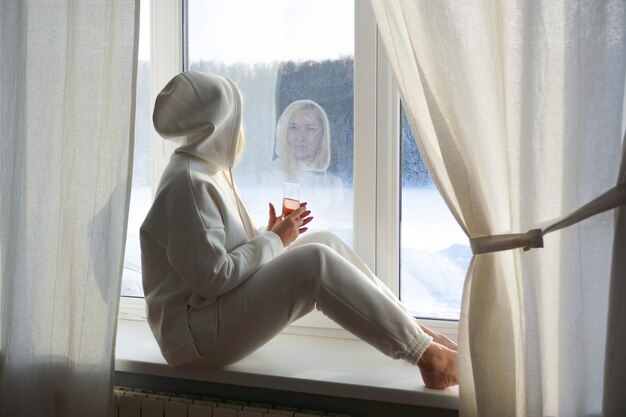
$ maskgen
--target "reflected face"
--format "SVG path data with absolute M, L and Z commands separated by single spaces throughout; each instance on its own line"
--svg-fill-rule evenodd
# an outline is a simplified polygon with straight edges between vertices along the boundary
M 317 110 L 309 108 L 303 108 L 294 112 L 289 121 L 287 133 L 287 142 L 291 155 L 297 159 L 306 162 L 313 162 L 320 151 L 324 132 L 322 122 Z

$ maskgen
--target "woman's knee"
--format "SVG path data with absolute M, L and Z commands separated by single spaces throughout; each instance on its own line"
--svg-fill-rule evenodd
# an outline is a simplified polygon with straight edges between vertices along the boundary
M 322 266 L 327 263 L 327 259 L 331 250 L 324 245 L 316 243 L 311 243 L 292 248 L 275 260 L 268 269 L 267 273 L 275 277 L 275 279 L 284 281 L 281 286 L 296 287 L 308 294 L 316 294 L 321 276 Z
M 328 272 L 330 267 L 340 259 L 340 257 L 333 249 L 326 245 L 321 243 L 308 243 L 293 249 L 292 250 L 294 254 L 297 254 L 296 264 L 301 271 L 306 271 L 307 274 L 318 280 L 322 279 L 322 275 Z
M 336 255 L 333 251 L 329 246 L 322 242 L 311 242 L 294 249 L 294 250 L 301 250 L 304 258 L 310 260 L 314 260 L 318 263 L 327 261 L 328 258 Z

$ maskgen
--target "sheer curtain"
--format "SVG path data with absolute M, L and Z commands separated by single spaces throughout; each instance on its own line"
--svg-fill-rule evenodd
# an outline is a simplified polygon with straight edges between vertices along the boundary
M 603 416 L 608 417 L 617 417 L 626 415 L 626 400 L 624 396 L 624 389 L 626 382 L 626 328 L 624 322 L 626 315 L 626 258 L 625 254 L 626 250 L 626 207 L 623 206 L 616 210 L 616 218 L 614 240 L 608 313 L 607 340 L 605 366 Z M 622 160 L 620 170 L 620 181 L 626 183 L 626 145 L 623 144 L 622 153 Z M 626 124 L 626 109 L 625 107 L 624 123 Z
M 114 339 L 125 233 L 133 137 L 138 4 L 135 0 L 47 1 L 8 1 L 0 3 L 0 263 L 0 336 L 0 416 L 107 416 L 111 393 Z
M 479 237 L 520 232 L 542 228 L 617 185 L 621 151 L 626 45 L 626 21 L 624 0 L 542 2 L 513 0 L 481 2 L 397 0 L 371 0 L 380 34 L 393 67 L 420 150 L 441 193 L 475 249 L 499 246 L 489 237 L 485 243 Z M 542 238 L 545 248 L 526 251 L 519 249 L 475 255 L 465 283 L 459 334 L 461 416 L 568 416 L 599 415 L 602 408 L 608 301 L 615 216 L 609 211 Z M 538 247 L 542 242 L 540 230 L 508 241 Z M 624 264 L 613 263 L 613 275 L 624 277 Z M 619 402 L 619 397 L 607 390 L 604 404 Z M 615 315 L 626 300 L 612 300 Z M 622 238 L 614 250 L 625 252 Z

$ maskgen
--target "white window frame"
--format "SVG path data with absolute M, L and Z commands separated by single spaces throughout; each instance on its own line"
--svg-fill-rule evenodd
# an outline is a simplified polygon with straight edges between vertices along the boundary
M 354 145 L 354 238 L 355 250 L 385 284 L 398 296 L 399 290 L 399 267 L 400 245 L 399 235 L 400 151 L 400 103 L 398 91 L 390 66 L 379 38 L 373 13 L 368 2 L 355 0 Z M 183 0 L 151 0 L 151 72 L 151 103 L 165 83 L 183 70 Z M 350 338 L 355 337 L 315 310 L 287 328 L 285 332 L 320 336 Z M 153 192 L 175 146 L 168 141 L 164 141 L 152 130 L 152 176 Z M 145 307 L 143 298 L 122 297 L 120 304 L 120 319 L 145 321 Z M 424 324 L 456 340 L 458 322 L 438 320 L 419 320 Z M 375 192 L 371 191 L 375 183 Z

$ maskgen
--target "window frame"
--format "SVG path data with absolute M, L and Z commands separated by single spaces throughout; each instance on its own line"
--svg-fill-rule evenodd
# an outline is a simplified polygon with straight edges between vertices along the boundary
M 377 275 L 395 294 L 399 295 L 400 235 L 400 99 L 394 76 L 378 34 L 374 16 L 369 3 L 355 0 L 354 135 L 354 173 L 354 242 L 355 250 Z M 183 10 L 186 0 L 151 0 L 150 78 L 151 102 L 155 99 L 161 87 L 182 70 L 185 57 L 183 38 L 186 25 Z M 287 327 L 285 332 L 330 337 L 355 338 L 319 312 L 315 311 Z M 163 139 L 152 129 L 151 174 L 153 194 L 175 145 Z M 145 321 L 145 304 L 143 298 L 120 297 L 120 319 Z M 419 321 L 455 340 L 459 322 L 442 320 L 420 320 Z M 373 193 L 371 184 L 376 184 Z

